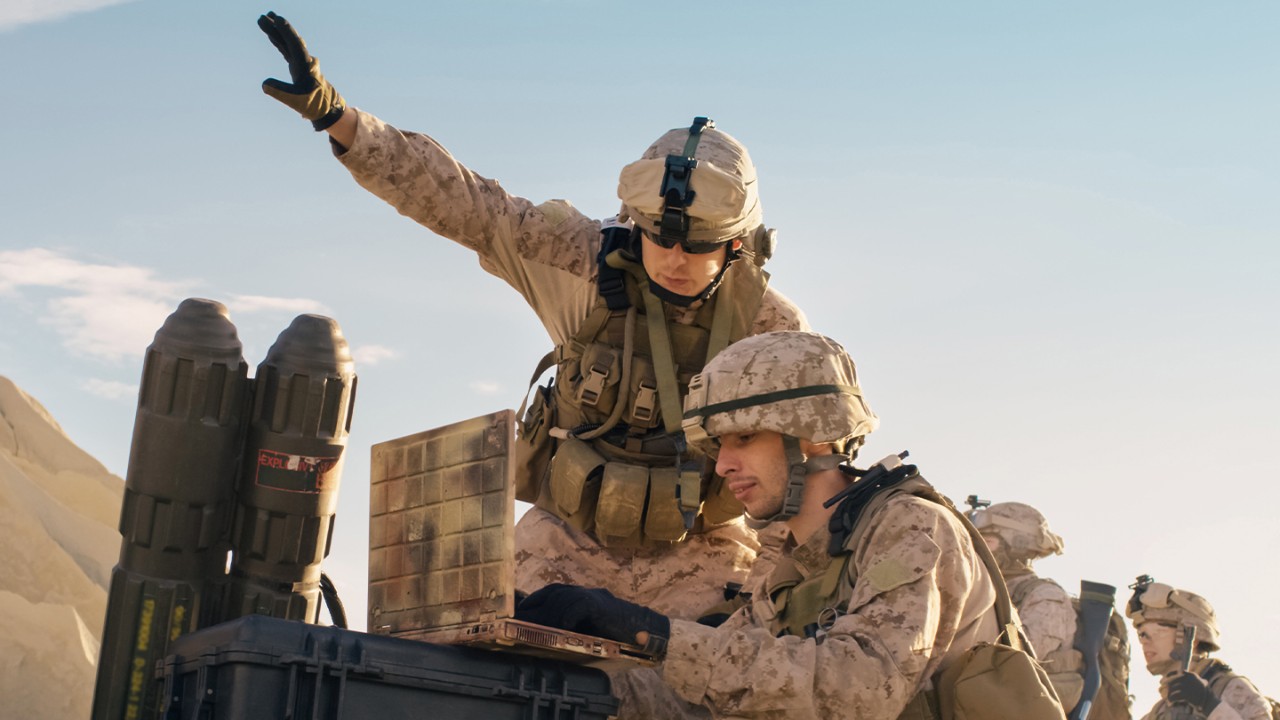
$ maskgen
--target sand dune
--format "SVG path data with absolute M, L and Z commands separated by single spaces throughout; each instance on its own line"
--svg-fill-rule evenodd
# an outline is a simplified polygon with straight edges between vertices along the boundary
M 0 544 L 0 692 L 6 717 L 59 718 L 88 718 L 110 573 L 118 557 L 120 540 L 116 527 L 123 493 L 123 481 L 74 444 L 47 411 L 8 379 L 0 376 Z

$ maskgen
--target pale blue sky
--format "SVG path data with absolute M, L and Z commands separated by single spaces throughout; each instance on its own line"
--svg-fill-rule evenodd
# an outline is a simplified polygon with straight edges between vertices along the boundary
M 883 428 L 870 439 L 868 459 L 906 448 L 943 492 L 1036 503 L 1067 542 L 1067 554 L 1040 565 L 1070 589 L 1083 577 L 1124 586 L 1142 571 L 1208 596 L 1223 618 L 1225 658 L 1271 693 L 1280 692 L 1274 549 L 1280 474 L 1280 322 L 1280 178 L 1280 6 L 1272 2 L 706 3 L 478 0 L 468 2 L 103 3 L 54 1 L 0 8 L 5 150 L 0 177 L 0 370 L 46 405 L 73 440 L 124 475 L 142 351 L 165 316 L 187 295 L 228 303 L 253 366 L 298 311 L 335 316 L 358 352 L 359 392 L 331 567 L 356 618 L 363 617 L 369 445 L 517 403 L 529 371 L 549 343 L 518 295 L 481 271 L 471 255 L 404 219 L 356 186 L 310 127 L 257 88 L 286 67 L 254 23 L 269 8 L 292 20 L 345 98 L 399 126 L 432 134 L 472 168 L 537 201 L 562 196 L 595 217 L 615 211 L 616 171 L 663 131 L 704 113 L 748 145 L 759 169 L 766 221 L 781 231 L 773 282 L 854 355 Z M 1154 702 L 1154 682 L 1134 664 L 1139 711 Z

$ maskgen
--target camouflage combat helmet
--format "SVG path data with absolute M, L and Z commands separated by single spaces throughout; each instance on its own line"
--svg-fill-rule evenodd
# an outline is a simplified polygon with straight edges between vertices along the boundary
M 1210 651 L 1219 650 L 1219 634 L 1215 612 L 1210 604 L 1202 596 L 1161 583 L 1151 582 L 1149 577 L 1143 576 L 1134 587 L 1134 593 L 1127 606 L 1126 613 L 1136 627 L 1146 622 L 1175 624 L 1180 628 L 1188 626 L 1196 628 L 1196 645 L 1205 647 Z
M 978 509 L 969 515 L 976 528 L 985 535 L 992 535 L 999 538 L 1010 558 L 1017 560 L 1028 560 L 1042 558 L 1052 554 L 1061 554 L 1064 547 L 1063 539 L 1050 531 L 1046 518 L 1032 506 L 1016 502 L 1005 502 Z
M 618 195 L 623 204 L 621 214 L 661 245 L 669 247 L 679 244 L 689 252 L 708 252 L 735 238 L 746 238 L 747 250 L 759 256 L 760 263 L 772 254 L 773 231 L 764 229 L 755 167 L 744 146 L 728 134 L 716 129 L 713 121 L 699 116 L 690 127 L 670 130 L 654 142 L 638 160 L 624 167 L 620 173 Z
M 744 338 L 715 356 L 691 381 L 686 399 L 683 427 L 687 440 L 713 455 L 717 451 L 712 438 L 728 433 L 771 431 L 782 434 L 790 471 L 786 500 L 781 514 L 756 520 L 775 520 L 795 515 L 806 475 L 828 463 L 817 458 L 806 461 L 799 449 L 799 439 L 815 443 L 835 443 L 863 436 L 878 428 L 878 419 L 863 399 L 853 361 L 838 343 L 819 334 L 806 332 L 771 332 Z

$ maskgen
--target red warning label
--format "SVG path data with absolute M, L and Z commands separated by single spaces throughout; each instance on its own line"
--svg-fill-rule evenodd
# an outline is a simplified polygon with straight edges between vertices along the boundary
M 296 455 L 267 450 L 259 450 L 257 464 L 256 485 L 289 492 L 310 493 L 320 493 L 330 488 L 337 480 L 335 473 L 339 459 Z

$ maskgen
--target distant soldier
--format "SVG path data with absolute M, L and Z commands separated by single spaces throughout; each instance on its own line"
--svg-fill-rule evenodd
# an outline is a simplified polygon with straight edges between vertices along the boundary
M 814 333 L 778 332 L 743 339 L 714 358 L 693 382 L 685 407 L 685 430 L 717 456 L 717 470 L 755 521 L 785 524 L 790 536 L 769 577 L 748 602 L 716 627 L 675 619 L 619 599 L 602 590 L 556 584 L 531 595 L 517 610 L 518 617 L 665 648 L 661 677 L 683 699 L 707 706 L 717 718 L 859 718 L 866 720 L 938 717 L 937 678 L 976 645 L 995 641 L 1000 632 L 996 609 L 998 577 L 980 558 L 964 520 L 909 466 L 892 457 L 865 472 L 848 466 L 850 454 L 879 423 L 862 398 L 853 362 L 837 343 Z M 1049 704 L 1050 716 L 1061 718 L 1061 708 L 1038 684 L 1036 698 Z M 847 493 L 828 508 L 823 502 Z
M 1273 701 L 1264 695 L 1247 679 L 1234 673 L 1229 666 L 1208 654 L 1220 650 L 1218 629 L 1214 610 L 1202 596 L 1152 581 L 1149 576 L 1141 576 L 1126 610 L 1137 632 L 1148 671 L 1161 677 L 1161 698 L 1142 720 L 1174 720 L 1180 718 L 1205 718 L 1209 720 L 1268 720 L 1273 717 Z M 1186 647 L 1184 638 L 1189 637 L 1188 628 L 1194 629 L 1194 646 Z
M 1077 628 L 1077 615 L 1068 592 L 1052 579 L 1038 577 L 1033 568 L 1032 561 L 1054 554 L 1061 554 L 1064 546 L 1062 538 L 1051 532 L 1044 516 L 1032 506 L 1016 502 L 1006 502 L 975 509 L 969 517 L 982 534 L 998 563 L 1031 644 L 1050 678 L 1065 709 L 1073 709 L 1080 699 L 1084 683 L 1082 674 L 1083 662 L 1081 653 L 1073 647 Z

